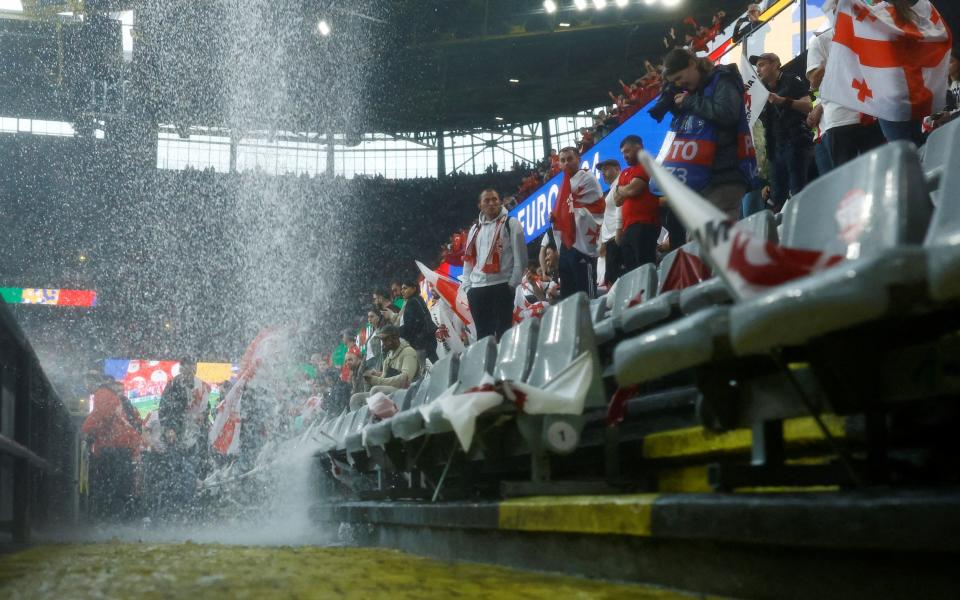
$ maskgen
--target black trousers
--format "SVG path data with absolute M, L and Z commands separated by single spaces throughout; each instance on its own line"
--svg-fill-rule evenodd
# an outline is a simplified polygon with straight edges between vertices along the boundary
M 574 248 L 562 247 L 559 252 L 558 269 L 560 280 L 560 292 L 561 298 L 566 298 L 580 292 L 585 292 L 588 298 L 595 298 L 596 265 L 597 259 L 589 256 Z
M 622 254 L 620 246 L 617 243 L 614 237 L 604 243 L 605 253 L 605 271 L 604 280 L 608 286 L 612 286 L 623 272 L 622 265 Z
M 134 468 L 131 450 L 124 448 L 98 448 L 96 455 L 90 458 L 89 477 L 90 491 L 89 495 L 91 516 L 96 520 L 124 520 L 131 516 L 134 488 Z
M 671 250 L 678 248 L 686 243 L 686 229 L 673 212 L 666 204 L 662 204 L 659 211 L 662 227 L 666 229 L 669 235 L 670 247 Z
M 657 242 L 661 228 L 657 224 L 635 223 L 625 229 L 622 236 L 622 257 L 624 273 L 648 263 L 655 263 L 656 257 Z M 670 244 L 673 245 L 673 239 Z
M 498 340 L 512 325 L 512 319 L 515 294 L 515 289 L 505 283 L 481 287 L 471 287 L 467 292 L 468 301 L 476 329 L 478 340 L 493 334 Z
M 885 143 L 886 140 L 878 123 L 867 126 L 856 124 L 836 127 L 829 130 L 827 139 L 833 168 L 840 166 L 869 151 Z

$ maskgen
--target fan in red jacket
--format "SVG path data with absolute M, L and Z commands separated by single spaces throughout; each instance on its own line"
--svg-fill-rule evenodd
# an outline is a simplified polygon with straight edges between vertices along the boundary
M 131 513 L 134 488 L 134 461 L 139 458 L 142 437 L 127 420 L 119 396 L 106 385 L 101 385 L 95 392 L 93 398 L 93 410 L 84 422 L 82 432 L 91 445 L 90 472 L 90 513 L 96 518 L 124 518 Z

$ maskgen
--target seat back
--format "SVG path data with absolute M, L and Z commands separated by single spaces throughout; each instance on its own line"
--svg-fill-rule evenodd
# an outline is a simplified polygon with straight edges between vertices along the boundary
M 432 371 L 426 374 L 420 381 L 417 390 L 413 393 L 408 393 L 409 400 L 406 409 L 409 409 L 417 407 L 425 403 L 425 401 L 432 377 Z
M 431 376 L 429 383 L 424 383 L 427 389 L 424 401 L 428 403 L 440 396 L 443 392 L 457 381 L 457 377 L 460 361 L 460 355 L 457 353 L 449 353 L 434 364 L 430 371 Z
M 503 334 L 499 343 L 496 364 L 493 374 L 496 380 L 525 381 L 528 376 L 540 329 L 540 319 L 528 318 L 513 327 Z
M 909 142 L 894 142 L 867 153 L 812 182 L 786 207 L 782 225 L 781 245 L 791 248 L 819 251 L 852 259 L 873 255 L 884 249 L 899 245 L 921 244 L 931 216 L 932 208 L 915 147 Z
M 657 295 L 658 279 L 657 269 L 654 265 L 647 263 L 624 274 L 617 280 L 609 294 L 610 314 L 611 318 L 619 318 L 622 312 L 634 304 L 648 300 Z
M 591 321 L 595 324 L 602 320 L 606 316 L 607 306 L 606 302 L 607 300 L 607 296 L 601 296 L 601 297 L 590 300 L 590 307 Z
M 956 237 L 960 230 L 960 203 L 956 199 L 957 192 L 960 188 L 960 119 L 954 119 L 951 123 L 933 132 L 927 141 L 924 165 L 928 178 L 933 174 L 938 180 L 935 190 L 931 193 L 932 199 L 936 206 L 924 244 L 929 245 L 944 245 L 957 244 Z
M 471 344 L 461 358 L 458 375 L 458 386 L 457 391 L 461 392 L 479 386 L 482 382 L 485 374 L 492 375 L 496 362 L 497 350 L 496 339 L 492 336 L 488 336 Z
M 711 274 L 708 265 L 701 259 L 699 242 L 691 241 L 664 256 L 661 262 L 658 273 L 658 295 L 668 291 L 684 289 L 710 278 Z
M 778 243 L 777 223 L 774 214 L 769 210 L 764 210 L 753 214 L 740 221 L 739 226 L 752 233 L 763 240 L 774 243 Z
M 544 387 L 584 352 L 591 352 L 594 363 L 594 375 L 587 401 L 587 407 L 597 402 L 606 403 L 603 393 L 599 360 L 594 332 L 589 313 L 589 304 L 585 294 L 577 293 L 547 310 L 542 319 L 534 360 L 527 383 L 537 387 Z

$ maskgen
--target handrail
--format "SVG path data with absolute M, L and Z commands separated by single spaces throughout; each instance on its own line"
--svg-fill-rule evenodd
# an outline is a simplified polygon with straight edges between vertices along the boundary
M 29 449 L 4 435 L 0 434 L 0 454 L 5 454 L 10 455 L 16 458 L 25 459 L 32 465 L 45 471 L 50 472 L 55 471 L 48 461 L 34 453 Z
M 732 42 L 732 36 L 713 51 L 722 50 L 719 54 L 710 53 L 709 58 L 716 63 L 736 47 L 741 45 L 775 18 L 778 16 L 791 5 L 799 1 L 797 0 L 778 0 L 776 2 L 761 13 L 760 18 L 761 25 L 748 33 L 737 42 Z

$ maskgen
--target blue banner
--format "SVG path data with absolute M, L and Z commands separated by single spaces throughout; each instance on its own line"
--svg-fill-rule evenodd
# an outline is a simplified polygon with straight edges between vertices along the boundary
M 669 118 L 664 119 L 664 123 L 658 123 L 647 113 L 656 102 L 651 102 L 644 110 L 640 111 L 605 137 L 582 156 L 582 168 L 591 169 L 605 191 L 609 188 L 602 180 L 602 175 L 595 168 L 598 163 L 611 158 L 619 160 L 623 169 L 625 165 L 619 147 L 623 138 L 631 134 L 640 136 L 647 150 L 655 154 L 659 151 L 668 130 Z M 563 177 L 562 173 L 556 175 L 512 210 L 510 214 L 519 220 L 523 229 L 526 242 L 530 243 L 542 235 L 550 225 L 549 217 L 559 192 Z

